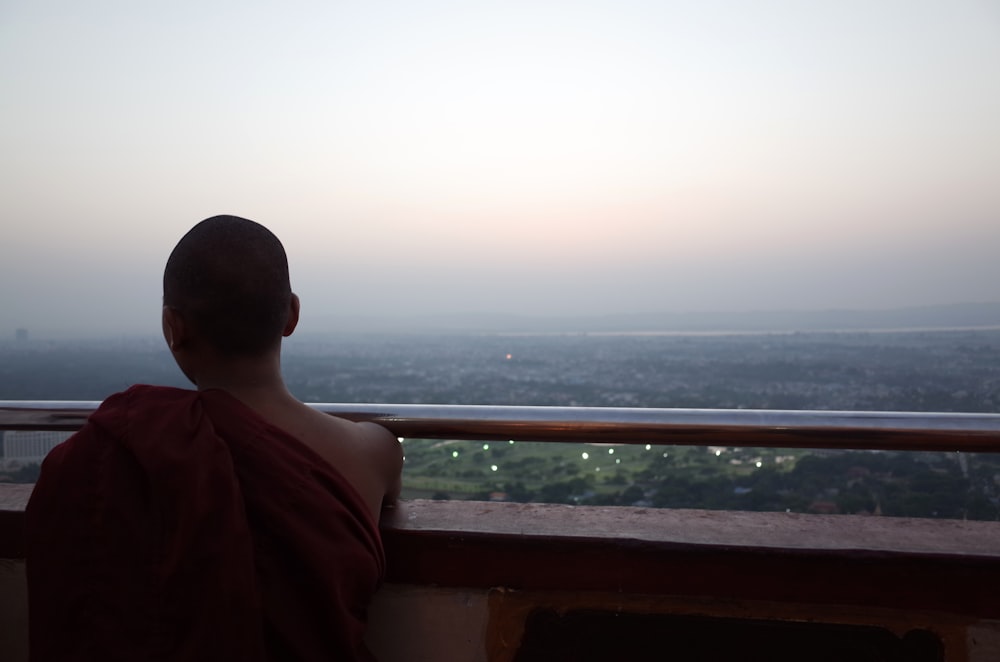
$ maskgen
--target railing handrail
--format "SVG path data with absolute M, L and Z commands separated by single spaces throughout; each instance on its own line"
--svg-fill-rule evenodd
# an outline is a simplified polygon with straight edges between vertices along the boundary
M 393 404 L 314 403 L 309 405 L 326 413 L 357 421 L 371 421 L 381 424 L 399 437 L 438 439 L 542 441 L 567 442 L 748 447 L 1000 452 L 1000 414 L 978 413 L 950 413 L 634 408 Z M 0 430 L 78 430 L 100 403 L 95 401 L 0 401 Z

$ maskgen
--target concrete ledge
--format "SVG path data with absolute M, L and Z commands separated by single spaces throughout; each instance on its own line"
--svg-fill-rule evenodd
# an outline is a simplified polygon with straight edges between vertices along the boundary
M 838 604 L 945 613 L 973 619 L 1000 619 L 1000 605 L 994 588 L 1000 585 L 1000 523 L 848 516 L 720 511 L 579 507 L 558 505 L 416 500 L 403 503 L 385 519 L 382 528 L 388 563 L 387 583 L 477 589 L 588 591 L 714 599 L 764 600 L 802 604 Z M 24 554 L 23 512 L 32 486 L 0 484 L 0 558 L 20 559 Z
M 686 546 L 697 545 L 733 547 L 749 549 L 855 551 L 978 556 L 1000 560 L 1000 523 L 956 520 L 710 510 L 580 506 L 493 502 L 410 500 L 384 518 L 382 530 L 388 534 L 488 535 L 667 543 Z
M 1000 617 L 1000 606 L 994 587 L 1000 585 L 1000 527 L 999 523 L 747 512 L 583 507 L 534 504 L 411 501 L 402 504 L 382 526 L 391 583 L 462 587 L 504 587 L 517 590 L 569 590 L 688 597 L 851 605 L 942 612 L 978 619 Z

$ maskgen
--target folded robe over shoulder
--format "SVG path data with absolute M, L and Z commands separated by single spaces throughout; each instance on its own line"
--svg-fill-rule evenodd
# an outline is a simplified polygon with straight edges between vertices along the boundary
M 138 386 L 108 398 L 80 431 L 49 454 L 27 508 L 27 571 L 29 590 L 30 658 L 35 662 L 54 660 L 372 660 L 363 642 L 367 604 L 383 577 L 384 559 L 378 528 L 359 494 L 337 470 L 293 437 L 271 425 L 226 392 Z

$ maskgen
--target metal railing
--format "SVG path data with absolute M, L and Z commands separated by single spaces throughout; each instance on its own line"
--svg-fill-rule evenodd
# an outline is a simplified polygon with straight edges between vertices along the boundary
M 398 437 L 436 439 L 542 441 L 563 442 L 793 448 L 989 452 L 1000 452 L 1000 414 L 828 411 L 737 410 L 625 408 L 383 404 L 324 404 L 309 405 L 321 411 L 353 420 L 378 422 Z M 0 401 L 0 430 L 79 430 L 99 402 Z

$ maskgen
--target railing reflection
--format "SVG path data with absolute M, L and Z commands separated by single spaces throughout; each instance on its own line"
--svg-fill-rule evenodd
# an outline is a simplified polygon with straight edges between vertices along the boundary
M 881 412 L 671 409 L 386 404 L 323 404 L 310 405 L 321 411 L 357 421 L 377 421 L 399 437 L 434 439 L 501 440 L 675 445 L 803 448 L 991 452 L 1000 452 L 1000 414 Z M 99 402 L 0 401 L 0 430 L 78 430 Z

